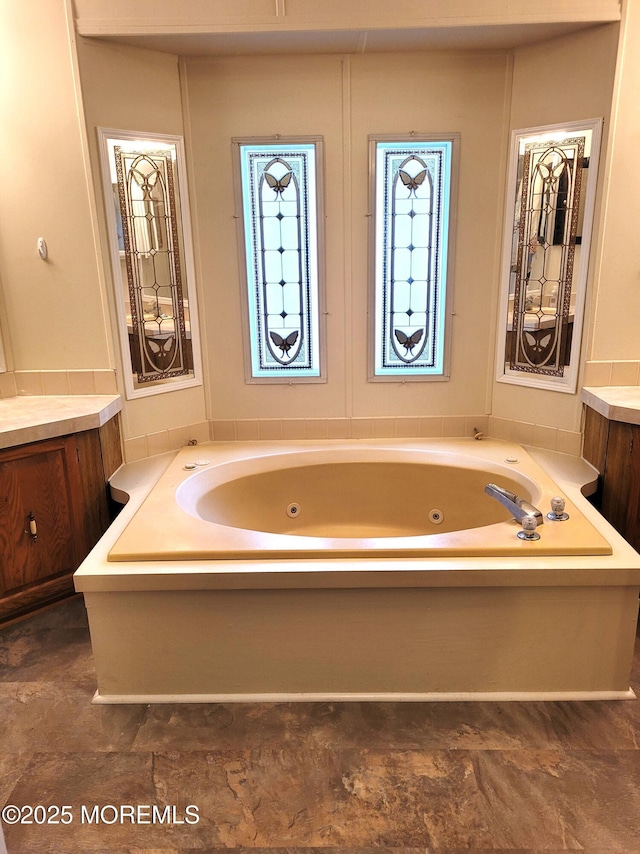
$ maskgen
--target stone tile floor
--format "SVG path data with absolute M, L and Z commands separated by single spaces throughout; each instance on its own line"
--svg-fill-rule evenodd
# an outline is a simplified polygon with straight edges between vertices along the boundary
M 353 703 L 91 706 L 95 677 L 83 601 L 78 597 L 0 631 L 0 805 L 69 806 L 56 823 L 3 824 L 8 854 L 181 854 L 188 851 L 211 852 L 228 848 L 246 851 L 382 854 L 462 854 L 582 850 L 596 854 L 640 854 L 640 702 L 548 703 Z M 640 638 L 634 662 L 632 686 L 640 696 Z M 34 813 L 34 819 L 57 818 L 51 809 Z M 135 824 L 128 807 L 142 808 Z

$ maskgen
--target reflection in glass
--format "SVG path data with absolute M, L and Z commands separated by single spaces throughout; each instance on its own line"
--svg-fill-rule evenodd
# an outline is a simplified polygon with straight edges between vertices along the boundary
M 186 335 L 180 249 L 177 237 L 172 151 L 132 151 L 115 144 L 113 151 L 115 163 L 132 329 L 129 337 L 132 365 L 139 383 L 152 382 L 175 376 L 183 376 L 189 373 L 191 357 L 189 342 Z
M 188 304 L 187 271 L 191 260 L 186 256 L 178 157 L 180 143 L 177 138 L 153 137 L 100 130 L 105 187 L 114 204 L 107 217 L 115 233 L 110 234 L 115 282 L 119 300 L 118 309 L 121 320 L 126 383 L 129 396 L 160 392 L 196 382 L 192 328 L 195 306 Z
M 513 206 L 507 216 L 510 239 L 506 325 L 504 332 L 503 375 L 515 382 L 517 377 L 542 378 L 549 386 L 571 391 L 576 381 L 577 348 L 579 343 L 596 175 L 600 121 L 594 121 L 555 130 L 540 128 L 539 132 L 527 131 L 515 132 L 512 167 Z
M 578 216 L 583 170 L 589 167 L 585 148 L 590 139 L 589 133 L 559 142 L 528 142 L 524 144 L 523 165 L 519 204 L 520 212 L 516 248 L 512 329 L 507 356 L 511 370 L 531 370 L 561 377 L 568 360 L 573 320 L 571 313 L 571 297 L 573 270 L 579 248 Z

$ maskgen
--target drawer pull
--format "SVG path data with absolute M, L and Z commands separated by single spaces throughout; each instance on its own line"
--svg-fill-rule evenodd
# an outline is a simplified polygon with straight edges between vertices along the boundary
M 29 514 L 29 530 L 24 532 L 31 534 L 30 535 L 34 543 L 37 539 L 37 525 L 35 517 L 32 511 Z

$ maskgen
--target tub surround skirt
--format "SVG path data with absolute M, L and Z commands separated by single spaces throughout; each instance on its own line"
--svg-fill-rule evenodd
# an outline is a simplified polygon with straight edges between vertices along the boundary
M 583 462 L 544 452 L 555 468 L 555 485 L 610 547 L 610 554 L 547 555 L 531 552 L 510 556 L 373 557 L 300 559 L 186 559 L 109 560 L 109 555 L 167 463 L 156 462 L 152 483 L 145 484 L 139 465 L 121 470 L 115 487 L 132 498 L 75 576 L 76 589 L 85 594 L 98 682 L 95 703 L 294 701 L 584 700 L 633 699 L 629 680 L 636 630 L 640 584 L 640 558 L 583 498 L 580 489 L 593 473 Z M 504 457 L 515 453 L 513 445 L 485 439 Z M 202 460 L 216 450 L 212 445 L 198 448 Z M 474 441 L 456 440 L 472 453 Z
M 461 588 L 158 591 L 86 594 L 99 687 L 95 702 L 203 702 L 315 700 L 594 699 L 633 698 L 628 687 L 637 611 L 637 593 L 626 587 L 559 587 Z

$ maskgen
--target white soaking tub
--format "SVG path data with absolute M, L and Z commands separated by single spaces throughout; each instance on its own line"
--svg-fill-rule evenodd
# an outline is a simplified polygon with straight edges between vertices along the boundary
M 181 450 L 144 498 L 136 494 L 76 575 L 76 587 L 85 594 L 98 676 L 97 702 L 208 701 L 283 699 L 626 698 L 638 607 L 640 557 L 598 516 L 571 479 L 555 482 L 524 448 L 499 441 L 443 440 L 211 443 Z M 519 525 L 507 509 L 483 492 L 493 482 L 542 511 L 538 540 L 518 539 Z M 568 521 L 552 521 L 545 516 L 555 495 L 565 498 Z M 574 460 L 585 481 L 592 475 L 586 464 Z M 117 475 L 124 486 L 138 465 Z M 557 467 L 572 458 L 547 453 Z

